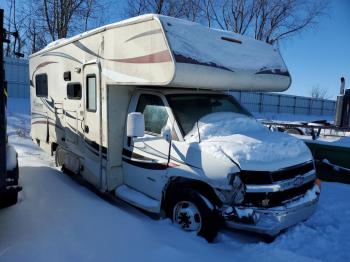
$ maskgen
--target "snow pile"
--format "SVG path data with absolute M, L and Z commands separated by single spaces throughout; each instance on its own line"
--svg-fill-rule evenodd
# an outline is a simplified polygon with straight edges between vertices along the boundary
M 292 135 L 294 136 L 305 141 L 310 142 L 317 144 L 321 144 L 329 146 L 333 146 L 350 148 L 350 135 L 347 131 L 347 134 L 344 134 L 344 132 L 340 132 L 337 134 L 332 134 L 332 132 L 329 136 L 328 134 L 322 135 L 315 140 L 313 140 L 311 136 L 299 135 Z M 346 136 L 338 136 L 340 135 L 348 135 Z
M 187 143 L 191 143 L 200 141 L 200 148 L 204 151 L 218 158 L 226 158 L 228 157 L 238 163 L 242 169 L 249 170 L 266 170 L 277 169 L 292 165 L 298 164 L 312 159 L 311 153 L 303 142 L 287 134 L 278 132 L 271 132 L 255 119 L 240 114 L 225 112 L 220 112 L 207 115 L 200 119 L 199 122 L 185 138 Z
M 6 161 L 6 165 L 7 171 L 10 171 L 16 168 L 17 164 L 17 154 L 13 146 L 9 145 L 7 145 L 6 150 L 6 154 L 7 158 Z

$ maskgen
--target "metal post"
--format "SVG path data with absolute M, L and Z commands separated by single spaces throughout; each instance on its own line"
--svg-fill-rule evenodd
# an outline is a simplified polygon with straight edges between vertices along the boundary
M 313 99 L 309 98 L 309 106 L 308 111 L 309 115 L 311 115 L 312 109 L 312 100 Z
M 296 104 L 297 98 L 295 95 L 294 100 L 293 109 L 293 113 L 295 116 L 296 112 Z
M 262 113 L 263 111 L 263 93 L 260 93 L 259 100 L 259 112 Z
M 0 191 L 5 188 L 6 172 L 6 159 L 7 161 L 6 152 L 6 128 L 5 95 L 4 75 L 3 54 L 3 46 L 5 35 L 4 27 L 3 26 L 4 10 L 0 8 Z
M 279 114 L 281 110 L 280 111 L 281 107 L 281 96 L 279 93 L 278 97 L 278 101 L 277 112 Z

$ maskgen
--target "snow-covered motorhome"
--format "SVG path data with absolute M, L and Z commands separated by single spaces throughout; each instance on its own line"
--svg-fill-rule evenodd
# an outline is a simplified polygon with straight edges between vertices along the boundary
M 170 217 L 178 225 L 186 230 L 195 231 L 210 241 L 214 238 L 222 219 L 230 227 L 260 232 L 269 235 L 275 235 L 283 229 L 307 219 L 315 210 L 319 194 L 312 156 L 304 144 L 285 134 L 272 133 L 257 122 L 234 98 L 227 94 L 226 90 L 283 91 L 289 87 L 291 78 L 280 54 L 273 46 L 231 32 L 209 29 L 198 24 L 164 16 L 150 14 L 134 18 L 89 31 L 68 39 L 57 40 L 30 57 L 32 123 L 31 136 L 40 146 L 55 155 L 57 164 L 83 177 L 101 191 L 111 192 L 123 200 L 147 211 Z

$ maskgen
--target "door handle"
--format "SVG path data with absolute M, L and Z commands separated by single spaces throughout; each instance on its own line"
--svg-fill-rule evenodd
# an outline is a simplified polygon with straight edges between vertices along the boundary
M 84 131 L 85 133 L 89 133 L 89 126 L 85 125 L 84 127 Z

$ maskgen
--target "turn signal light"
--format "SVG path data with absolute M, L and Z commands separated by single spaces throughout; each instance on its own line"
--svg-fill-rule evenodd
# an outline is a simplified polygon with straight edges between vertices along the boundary
M 317 185 L 319 190 L 318 194 L 320 194 L 321 188 L 321 180 L 318 178 L 316 178 L 315 183 L 315 185 Z

